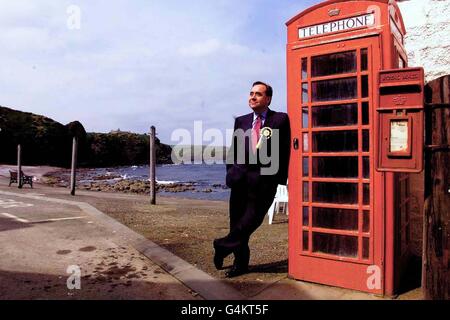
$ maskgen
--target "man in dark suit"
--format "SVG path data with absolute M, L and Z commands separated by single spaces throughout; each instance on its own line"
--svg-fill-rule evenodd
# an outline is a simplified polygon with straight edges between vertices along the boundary
M 286 113 L 276 112 L 269 109 L 272 98 L 273 91 L 270 85 L 259 81 L 254 83 L 250 92 L 249 103 L 252 113 L 235 118 L 233 141 L 227 160 L 226 184 L 231 190 L 229 206 L 230 220 L 230 232 L 223 238 L 215 239 L 213 244 L 215 249 L 214 262 L 216 269 L 223 269 L 223 259 L 232 253 L 234 253 L 234 262 L 232 268 L 226 273 L 226 277 L 234 277 L 248 272 L 248 267 L 250 258 L 249 239 L 253 232 L 261 225 L 268 210 L 275 196 L 278 184 L 286 184 L 287 180 L 290 151 L 290 126 L 289 119 Z

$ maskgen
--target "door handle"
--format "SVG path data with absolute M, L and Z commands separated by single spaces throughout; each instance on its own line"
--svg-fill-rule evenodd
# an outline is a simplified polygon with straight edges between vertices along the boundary
M 298 138 L 294 138 L 293 141 L 293 146 L 294 150 L 298 150 L 299 146 L 299 142 Z

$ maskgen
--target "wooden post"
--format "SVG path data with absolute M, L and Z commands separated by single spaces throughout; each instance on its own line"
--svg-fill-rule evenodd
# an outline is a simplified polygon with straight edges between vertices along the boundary
M 425 187 L 424 223 L 422 283 L 422 287 L 425 299 L 449 300 L 450 296 L 449 271 L 450 199 L 450 94 L 450 74 L 430 82 L 426 87 L 427 98 L 426 131 L 426 138 Z
M 70 182 L 71 190 L 71 195 L 74 196 L 75 196 L 76 183 L 76 175 L 77 155 L 77 138 L 73 136 L 72 156 L 71 171 L 71 184 Z
M 154 205 L 156 204 L 156 180 L 155 176 L 156 168 L 156 155 L 155 134 L 155 127 L 151 125 L 150 136 L 150 186 L 150 190 L 151 204 Z
M 18 188 L 22 188 L 22 172 L 21 155 L 21 146 L 22 145 L 18 144 L 17 151 L 17 172 L 18 184 Z

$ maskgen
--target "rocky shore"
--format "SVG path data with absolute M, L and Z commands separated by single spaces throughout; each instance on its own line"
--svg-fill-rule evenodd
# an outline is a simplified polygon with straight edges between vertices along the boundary
M 77 172 L 77 189 L 82 190 L 129 193 L 140 194 L 150 194 L 150 182 L 146 181 L 129 179 L 125 179 L 120 175 L 112 173 L 100 174 L 96 174 L 94 169 L 79 169 Z M 199 186 L 196 182 L 172 183 L 165 182 L 161 183 L 156 182 L 156 192 L 176 193 L 187 192 L 197 192 L 210 193 L 215 191 L 212 189 L 226 189 L 226 185 L 215 184 L 210 187 Z M 46 173 L 42 178 L 41 182 L 48 185 L 58 187 L 69 187 L 70 181 L 70 170 L 61 169 L 57 171 Z

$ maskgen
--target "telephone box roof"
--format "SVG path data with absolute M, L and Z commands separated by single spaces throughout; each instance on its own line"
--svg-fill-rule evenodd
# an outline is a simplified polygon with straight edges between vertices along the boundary
M 286 24 L 288 26 L 299 19 L 300 18 L 309 13 L 322 7 L 333 4 L 348 2 L 352 2 L 361 1 L 361 0 L 327 0 L 329 1 L 324 1 L 306 9 L 295 16 L 289 20 Z M 363 1 L 374 2 L 378 2 L 386 4 L 392 4 L 397 12 L 400 13 L 400 10 L 395 0 L 362 0 Z M 401 23 L 401 27 L 403 32 L 406 32 L 402 16 L 399 13 L 399 19 Z

